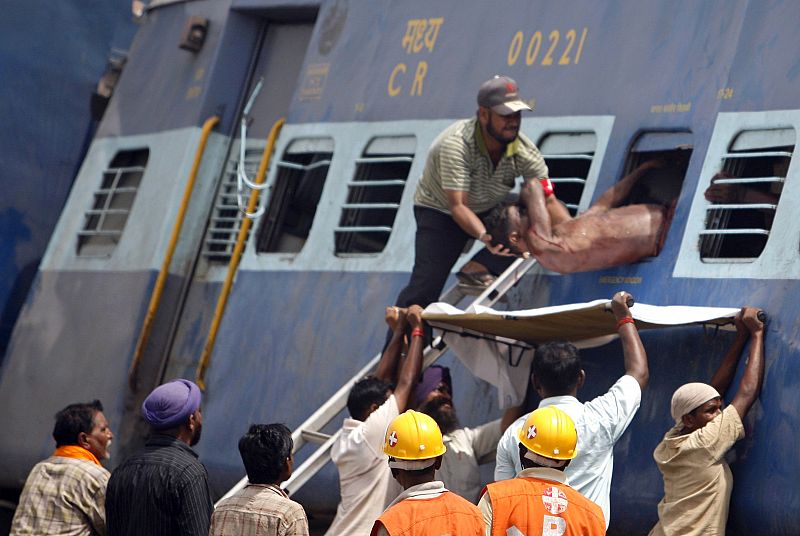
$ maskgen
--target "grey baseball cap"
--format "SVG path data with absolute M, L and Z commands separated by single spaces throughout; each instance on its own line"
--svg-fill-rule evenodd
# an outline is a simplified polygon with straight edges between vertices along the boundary
M 507 115 L 525 110 L 530 112 L 532 108 L 522 101 L 519 95 L 517 83 L 511 78 L 504 76 L 497 75 L 483 83 L 480 87 L 477 98 L 477 102 L 479 106 L 489 108 L 496 113 L 502 115 Z

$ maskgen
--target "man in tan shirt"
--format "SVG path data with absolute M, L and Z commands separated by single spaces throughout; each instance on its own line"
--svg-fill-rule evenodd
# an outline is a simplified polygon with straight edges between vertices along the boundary
M 735 442 L 744 437 L 742 420 L 758 396 L 764 375 L 763 347 L 764 325 L 758 317 L 759 309 L 745 307 L 736 318 L 737 337 L 711 381 L 711 385 L 700 383 L 685 384 L 674 393 L 671 405 L 671 413 L 676 422 L 655 450 L 654 458 L 664 478 L 664 497 L 658 506 L 659 521 L 650 532 L 650 536 L 680 535 L 724 536 L 733 481 L 732 473 L 723 457 Z M 742 350 L 748 338 L 752 338 L 746 368 L 735 396 L 729 406 L 723 410 L 723 402 L 721 397 L 733 379 Z
M 247 433 L 240 438 L 238 446 L 249 481 L 247 486 L 219 503 L 211 517 L 210 536 L 309 536 L 309 529 L 306 513 L 300 504 L 290 499 L 287 493 L 281 488 L 281 484 L 291 476 L 294 464 L 292 432 L 282 423 L 251 425 Z

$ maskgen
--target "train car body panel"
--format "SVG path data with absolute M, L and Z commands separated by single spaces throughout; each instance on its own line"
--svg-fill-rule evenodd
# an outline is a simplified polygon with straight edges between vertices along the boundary
M 728 532 L 796 534 L 800 494 L 791 479 L 800 469 L 794 446 L 800 377 L 796 362 L 800 225 L 791 212 L 800 200 L 798 171 L 793 155 L 800 116 L 795 3 L 778 1 L 636 2 L 503 2 L 332 0 L 328 1 L 200 0 L 191 2 L 154 2 L 135 40 L 127 68 L 79 174 L 13 336 L 0 381 L 0 425 L 15 431 L 15 441 L 0 441 L 0 483 L 18 486 L 30 466 L 49 451 L 48 427 L 52 413 L 81 393 L 102 398 L 117 435 L 113 464 L 133 449 L 143 434 L 136 410 L 144 394 L 163 379 L 195 376 L 241 221 L 236 208 L 236 168 L 243 144 L 246 174 L 254 178 L 269 130 L 278 117 L 286 117 L 266 174 L 265 213 L 251 229 L 211 356 L 204 401 L 205 429 L 198 449 L 219 494 L 243 475 L 235 444 L 249 423 L 282 421 L 293 427 L 303 421 L 378 351 L 384 338 L 383 309 L 406 283 L 413 261 L 413 193 L 431 141 L 452 121 L 474 116 L 477 86 L 496 72 L 513 76 L 535 109 L 523 118 L 523 131 L 541 147 L 553 175 L 582 173 L 571 207 L 579 212 L 646 158 L 664 158 L 670 170 L 643 186 L 642 199 L 675 200 L 673 220 L 660 255 L 632 264 L 595 272 L 561 275 L 534 268 L 506 296 L 510 310 L 604 299 L 624 287 L 642 303 L 764 308 L 769 316 L 764 390 L 746 420 L 748 435 L 733 451 L 734 488 Z M 732 338 L 726 333 L 695 326 L 643 333 L 652 372 L 638 415 L 616 449 L 611 534 L 645 534 L 653 524 L 663 487 L 651 453 L 670 425 L 669 400 L 674 388 L 687 381 L 710 378 Z M 142 367 L 137 390 L 128 389 L 128 368 L 205 121 L 216 114 L 220 119 L 207 149 Z M 474 425 L 500 415 L 495 389 L 471 377 L 452 354 L 443 359 L 453 367 L 456 401 L 463 424 Z M 112 245 L 87 227 L 106 178 L 114 174 L 122 194 L 136 181 L 136 195 Z M 588 380 L 582 398 L 603 393 L 623 371 L 620 344 L 583 351 Z M 722 171 L 762 190 L 758 206 L 712 208 L 703 193 Z M 328 467 L 297 497 L 311 511 L 332 511 L 338 498 L 336 471 Z M 177 48 L 179 36 L 191 16 L 208 18 L 208 35 L 199 53 Z M 392 181 L 391 197 L 357 198 L 358 181 Z M 239 134 L 243 108 L 262 78 L 263 85 L 246 120 L 246 140 Z M 364 214 L 370 202 L 389 214 L 377 225 Z M 41 403 L 31 407 L 27 398 L 45 387 Z M 747 212 L 742 220 L 722 210 Z

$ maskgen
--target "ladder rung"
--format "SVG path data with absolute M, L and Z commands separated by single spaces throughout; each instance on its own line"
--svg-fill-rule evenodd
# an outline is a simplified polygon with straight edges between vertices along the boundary
M 323 444 L 332 437 L 331 435 L 311 430 L 301 430 L 301 434 L 304 440 L 311 443 L 319 444 Z
M 342 205 L 343 209 L 359 210 L 380 209 L 398 209 L 400 205 L 397 203 L 346 203 Z
M 374 187 L 397 186 L 404 186 L 406 183 L 406 181 L 401 179 L 387 179 L 385 180 L 356 180 L 348 182 L 347 185 L 349 187 Z

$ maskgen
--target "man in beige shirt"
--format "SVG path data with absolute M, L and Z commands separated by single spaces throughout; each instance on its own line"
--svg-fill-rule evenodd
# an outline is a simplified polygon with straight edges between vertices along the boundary
M 735 442 L 744 437 L 744 429 L 741 421 L 757 398 L 762 384 L 764 372 L 763 350 L 764 324 L 758 317 L 759 309 L 745 307 L 736 318 L 737 337 L 711 381 L 711 385 L 700 383 L 689 383 L 677 389 L 672 398 L 671 413 L 676 422 L 655 450 L 654 458 L 664 478 L 664 497 L 658 506 L 659 521 L 651 531 L 649 536 L 682 535 L 724 536 L 733 481 L 732 472 L 723 458 Z M 742 350 L 747 339 L 751 338 L 748 363 L 735 396 L 729 406 L 723 410 L 723 402 L 721 397 L 733 379 Z
M 210 536 L 309 536 L 307 516 L 302 506 L 289 498 L 280 485 L 292 475 L 294 462 L 292 453 L 293 443 L 290 430 L 282 423 L 251 425 L 247 433 L 240 438 L 238 446 L 249 481 L 248 485 L 230 497 L 220 502 L 211 517 Z

